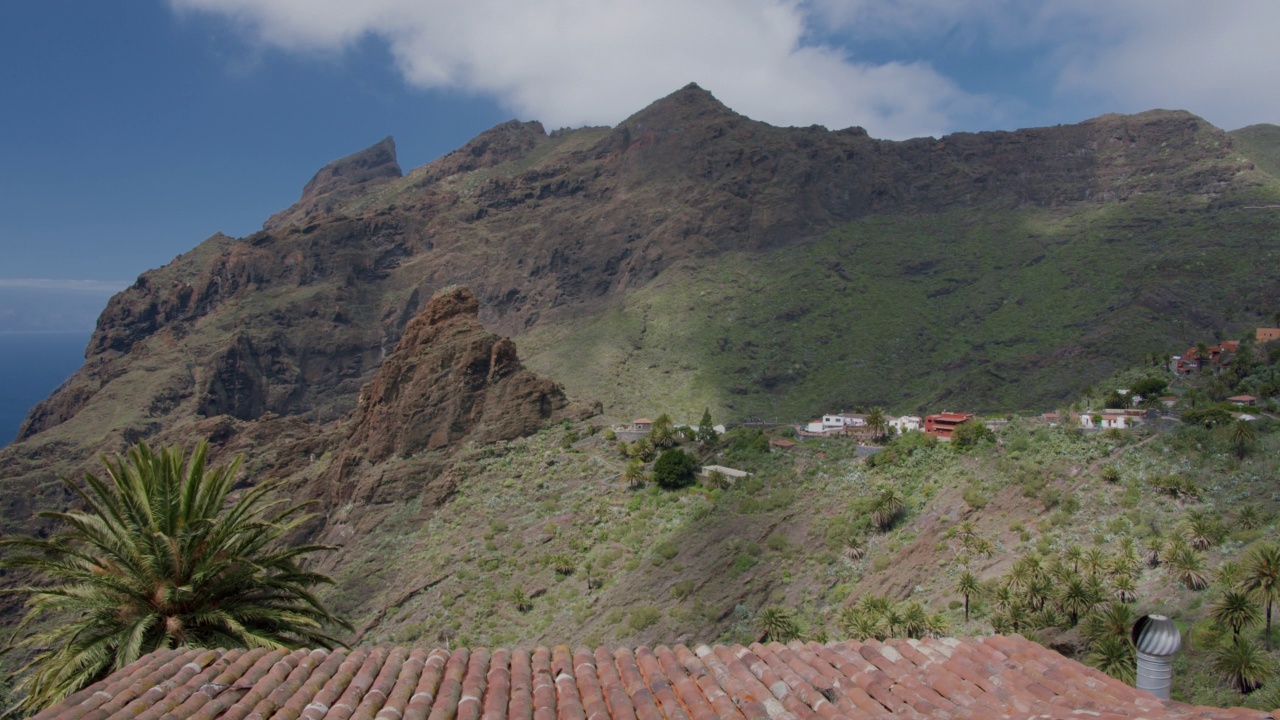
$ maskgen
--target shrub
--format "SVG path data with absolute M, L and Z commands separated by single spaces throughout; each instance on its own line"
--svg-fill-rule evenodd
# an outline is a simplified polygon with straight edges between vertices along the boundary
M 672 596 L 677 599 L 683 598 L 691 594 L 694 588 L 694 580 L 684 580 L 673 585 L 670 591 Z
M 654 548 L 654 553 L 667 560 L 673 559 L 679 553 L 679 549 L 671 540 L 666 540 L 657 544 Z
M 660 455 L 654 466 L 653 473 L 653 478 L 659 487 L 670 490 L 684 487 L 694 482 L 694 474 L 698 466 L 696 458 L 690 454 L 680 449 L 667 449 Z
M 779 533 L 775 533 L 768 536 L 766 540 L 766 545 L 772 550 L 776 552 L 782 552 L 787 550 L 790 546 L 790 542 L 785 535 Z
M 655 624 L 661 617 L 659 610 L 656 606 L 649 605 L 638 608 L 632 610 L 628 623 L 630 628 L 634 631 L 641 631 Z

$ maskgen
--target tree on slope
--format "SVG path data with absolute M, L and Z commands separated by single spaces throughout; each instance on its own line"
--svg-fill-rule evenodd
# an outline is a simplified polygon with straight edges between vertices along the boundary
M 340 644 L 324 630 L 330 624 L 350 629 L 311 594 L 310 588 L 333 581 L 323 575 L 302 570 L 298 562 L 309 553 L 332 548 L 315 545 L 283 547 L 281 538 L 310 518 L 305 505 L 266 499 L 274 484 L 262 482 L 233 501 L 229 499 L 241 458 L 219 468 L 206 469 L 207 446 L 201 442 L 188 460 L 179 448 L 151 449 L 143 442 L 113 460 L 103 457 L 104 478 L 86 472 L 83 485 L 63 479 L 88 510 L 40 514 L 65 526 L 50 537 L 12 536 L 0 540 L 6 555 L 0 567 L 33 572 L 41 580 L 13 591 L 26 596 L 28 611 L 19 629 L 38 619 L 53 618 L 52 628 L 37 633 L 18 644 L 34 653 L 17 688 L 26 695 L 18 709 L 30 711 L 47 706 L 154 650 L 180 646 L 289 648 Z
M 1271 625 L 1273 604 L 1280 598 L 1280 547 L 1273 543 L 1267 543 L 1254 549 L 1246 559 L 1244 572 L 1243 587 L 1263 603 L 1265 612 L 1265 627 L 1264 642 L 1268 652 L 1271 648 Z

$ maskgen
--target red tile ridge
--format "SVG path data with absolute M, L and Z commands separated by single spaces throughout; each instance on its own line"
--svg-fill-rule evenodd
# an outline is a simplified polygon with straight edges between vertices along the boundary
M 750 646 L 753 650 L 785 685 L 792 695 L 805 706 L 806 710 L 829 720 L 833 720 L 840 714 L 834 704 L 794 670 L 779 653 L 790 653 L 785 646 L 777 643 L 762 645 L 757 643 Z
M 533 716 L 532 667 L 531 653 L 526 648 L 516 648 L 512 650 L 510 670 L 511 676 L 511 695 L 508 707 L 508 720 L 532 720 Z
M 662 671 L 671 685 L 685 712 L 694 720 L 716 720 L 717 716 L 703 690 L 690 675 L 685 665 L 680 662 L 675 651 L 662 644 L 654 648 L 654 653 Z
M 662 672 L 661 668 L 652 650 L 645 646 L 638 646 L 635 651 L 636 663 L 644 680 L 653 696 L 657 702 L 663 717 L 669 720 L 690 720 L 688 714 L 681 705 L 668 679 Z
M 428 656 L 428 652 L 424 649 L 414 649 L 408 656 L 401 667 L 401 671 L 392 688 L 382 709 L 378 710 L 375 720 L 402 720 L 418 684 L 425 667 Z
M 218 688 L 225 688 L 239 676 L 252 662 L 246 659 L 253 652 L 240 649 L 235 649 L 228 651 L 217 651 L 222 653 L 218 660 L 209 666 L 206 671 L 196 676 L 185 686 L 179 702 L 175 705 L 166 708 L 160 716 L 160 720 L 178 720 L 191 717 L 195 711 L 211 698 L 210 692 L 214 692 Z
M 638 720 L 663 720 L 656 699 L 644 681 L 633 650 L 623 648 L 616 651 L 614 655 L 616 665 L 622 685 L 625 689 L 631 701 Z
M 487 689 L 482 706 L 482 717 L 492 720 L 506 720 L 508 712 L 508 705 L 512 695 L 511 652 L 503 647 L 493 650 L 485 678 Z
M 740 710 L 749 718 L 783 718 L 794 720 L 794 716 L 783 705 L 760 681 L 738 657 L 732 649 L 722 645 L 717 645 L 712 648 L 715 656 L 729 672 L 729 687 Z
M 301 657 L 299 661 L 274 689 L 257 703 L 247 717 L 248 720 L 264 720 L 274 715 L 278 709 L 284 706 L 292 695 L 303 686 L 310 675 L 322 662 L 326 655 L 324 650 L 314 650 Z
M 564 645 L 557 645 L 552 652 L 552 668 L 554 675 L 554 685 L 557 696 L 557 715 L 560 720 L 585 720 L 586 714 L 578 688 L 573 666 L 572 656 L 569 648 Z
M 614 720 L 636 720 L 636 712 L 630 697 L 623 684 L 615 662 L 614 654 L 604 647 L 599 647 L 593 654 L 597 674 L 610 716 Z
M 366 655 L 362 663 L 352 676 L 336 702 L 332 703 L 324 716 L 325 720 L 347 720 L 353 716 L 356 709 L 380 672 L 389 654 L 387 647 L 376 647 Z
M 533 698 L 533 714 L 534 720 L 557 720 L 557 701 L 554 678 L 551 671 L 551 651 L 547 648 L 539 646 L 535 649 L 531 657 Z
M 717 717 L 733 720 L 745 720 L 745 716 L 738 709 L 724 689 L 717 681 L 715 672 L 707 666 L 696 653 L 683 645 L 677 645 L 675 649 L 676 657 L 696 684 Z M 709 648 L 700 645 L 700 649 L 706 649 L 709 653 Z
M 366 649 L 358 649 L 347 653 L 336 652 L 331 654 L 331 661 L 334 656 L 340 658 L 339 664 L 303 708 L 301 715 L 302 720 L 319 720 L 328 714 L 333 704 L 337 703 L 366 660 L 370 652 Z
M 252 712 L 254 708 L 288 677 L 308 652 L 299 650 L 282 656 L 267 669 L 256 682 L 247 687 L 247 692 L 236 702 L 219 716 L 219 720 L 243 720 Z M 233 688 L 243 687 L 244 677 Z
M 576 680 L 578 691 L 587 720 L 609 720 L 608 706 L 604 696 L 601 682 L 597 671 L 595 659 L 590 650 L 584 647 L 578 647 L 573 654 L 573 673 Z
M 465 648 L 459 648 L 450 653 L 445 665 L 441 680 L 428 716 L 429 720 L 453 720 L 462 692 L 462 683 L 470 656 L 470 651 Z M 346 720 L 346 718 L 326 716 L 325 720 Z
M 725 649 L 721 646 L 711 647 L 701 644 L 696 651 L 697 656 L 715 679 L 717 686 L 721 688 L 735 708 L 745 718 L 756 719 L 769 717 L 767 708 L 760 702 L 749 696 L 749 691 L 735 676 L 733 671 L 719 654 Z
M 749 648 L 741 646 L 735 646 L 733 653 L 757 679 L 766 690 L 776 701 L 780 702 L 785 710 L 801 720 L 815 720 L 816 715 L 811 708 L 806 705 L 791 693 L 789 688 L 778 675 L 762 658 Z
M 162 665 L 149 667 L 149 672 L 137 674 L 129 685 L 111 693 L 111 697 L 83 715 L 84 720 L 103 720 L 131 703 L 134 699 L 143 696 L 155 683 L 161 683 L 174 675 L 191 659 L 200 653 L 200 650 L 185 649 L 169 657 Z
M 205 682 L 213 677 L 229 664 L 221 651 L 207 650 L 191 662 L 183 666 L 176 675 L 163 683 L 155 686 L 136 702 L 143 701 L 145 709 L 135 708 L 136 720 L 155 720 L 180 705 Z

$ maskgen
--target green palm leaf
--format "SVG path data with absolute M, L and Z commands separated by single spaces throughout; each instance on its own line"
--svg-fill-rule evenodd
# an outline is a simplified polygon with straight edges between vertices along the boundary
M 17 644 L 31 654 L 18 690 L 26 695 L 17 709 L 28 712 L 44 707 L 156 649 L 175 646 L 287 648 L 305 646 L 332 647 L 341 643 L 323 631 L 327 625 L 351 628 L 322 605 L 309 589 L 332 581 L 327 576 L 302 570 L 298 564 L 312 553 L 332 549 L 324 545 L 281 546 L 284 536 L 310 518 L 304 505 L 266 499 L 275 486 L 264 482 L 229 501 L 241 459 L 211 470 L 206 467 L 207 445 L 200 443 L 189 458 L 178 448 L 151 449 L 144 443 L 132 447 L 124 457 L 102 458 L 103 476 L 86 473 L 82 484 L 63 480 L 87 510 L 42 513 L 63 528 L 51 537 L 11 536 L 0 540 L 6 555 L 0 566 L 37 574 L 39 581 L 12 591 L 26 596 L 28 610 L 18 632 L 37 620 L 54 619 L 53 628 L 34 634 Z

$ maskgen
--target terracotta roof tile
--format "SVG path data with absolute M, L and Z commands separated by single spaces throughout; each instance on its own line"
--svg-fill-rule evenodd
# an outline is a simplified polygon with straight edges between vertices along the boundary
M 1206 708 L 1159 700 L 1018 636 L 983 638 L 873 641 L 824 644 L 798 642 L 688 648 L 682 645 L 631 649 L 541 648 L 432 650 L 382 647 L 347 651 L 171 650 L 151 654 L 38 715 L 34 720 L 663 720 L 851 720 L 855 718 L 1153 718 L 1266 718 L 1268 714 L 1243 708 Z

